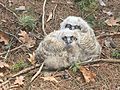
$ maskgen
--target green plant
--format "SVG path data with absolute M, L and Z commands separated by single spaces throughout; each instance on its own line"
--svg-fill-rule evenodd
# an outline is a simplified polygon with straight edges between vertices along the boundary
M 80 62 L 76 62 L 72 64 L 70 68 L 70 70 L 71 68 L 73 72 L 77 72 L 77 71 L 80 67 Z
M 79 5 L 80 9 L 84 11 L 88 11 L 95 10 L 98 6 L 97 0 L 75 0 L 75 2 Z
M 113 58 L 120 59 L 120 50 L 116 50 L 112 52 L 112 56 Z
M 11 71 L 15 72 L 19 71 L 28 66 L 29 65 L 22 60 L 19 61 L 13 65 L 12 64 Z
M 32 30 L 34 30 L 36 26 L 36 19 L 34 17 L 30 16 L 22 16 L 19 18 L 20 24 L 21 25 L 24 27 L 26 27 Z

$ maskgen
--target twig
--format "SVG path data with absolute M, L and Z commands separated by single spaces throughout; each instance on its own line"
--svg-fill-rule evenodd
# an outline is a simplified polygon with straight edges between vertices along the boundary
M 86 18 L 94 13 L 98 7 L 96 7 L 93 11 L 85 16 L 84 19 L 86 19 Z
M 0 87 L 8 83 L 11 79 L 10 77 L 9 79 L 0 84 Z
M 39 64 L 35 64 L 37 65 L 26 68 L 23 70 L 22 70 L 19 72 L 10 77 L 9 79 L 0 84 L 0 86 L 3 86 L 4 85 L 14 78 L 22 74 L 29 72 L 29 71 L 39 67 L 41 66 Z
M 12 11 L 4 5 L 5 4 L 0 3 L 1 6 L 11 13 L 19 20 L 18 17 L 15 12 Z
M 18 37 L 11 33 L 4 31 L 1 29 L 0 30 L 2 32 L 15 38 L 20 42 L 21 42 Z
M 108 37 L 113 36 L 119 36 L 120 34 L 120 32 L 112 32 L 114 33 L 106 34 L 105 34 L 97 36 L 97 39 Z
M 31 84 L 35 78 L 39 75 L 43 67 L 44 63 L 45 62 L 43 62 L 36 74 L 33 76 L 30 82 Z
M 74 5 L 71 3 L 66 3 L 54 1 L 50 1 L 54 4 L 58 4 L 69 5 Z
M 13 78 L 22 74 L 29 72 L 29 71 L 39 67 L 41 65 L 37 64 L 34 66 L 33 66 L 26 68 L 23 70 L 22 70 L 16 74 L 15 74 L 11 77 Z
M 8 51 L 10 52 L 14 51 L 26 45 L 23 44 L 10 50 Z M 1 55 L 3 55 L 7 53 L 6 50 L 5 52 L 1 53 L 0 54 Z
M 10 51 L 10 45 L 9 48 L 4 58 L 6 60 Z
M 82 65 L 93 64 L 98 62 L 102 62 L 115 63 L 120 63 L 120 59 L 95 59 L 97 60 L 90 61 L 86 61 L 79 63 Z
M 45 9 L 46 1 L 48 0 L 44 0 L 43 6 L 43 10 L 42 21 L 42 28 L 44 35 L 48 35 L 47 34 L 45 31 L 45 22 L 44 24 L 45 20 L 44 17 L 45 19 Z
M 57 7 L 57 3 L 52 11 L 53 15 L 52 17 L 52 21 L 54 30 L 55 32 L 55 22 L 54 24 L 55 18 L 55 12 Z
M 53 10 L 53 20 L 55 17 L 55 13 L 57 6 L 57 4 L 56 4 Z

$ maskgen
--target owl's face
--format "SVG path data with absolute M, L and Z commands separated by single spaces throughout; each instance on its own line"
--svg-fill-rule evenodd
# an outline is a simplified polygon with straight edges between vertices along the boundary
M 70 30 L 67 28 L 62 31 L 60 31 L 61 33 L 60 37 L 62 41 L 63 41 L 66 46 L 71 46 L 77 43 L 79 35 L 77 31 L 73 30 Z
M 69 28 L 71 30 L 79 29 L 80 31 L 84 33 L 88 32 L 88 31 L 90 27 L 85 20 L 84 20 L 80 17 L 72 16 L 70 16 L 65 19 L 63 21 L 60 25 L 60 29 L 63 30 L 61 29 Z

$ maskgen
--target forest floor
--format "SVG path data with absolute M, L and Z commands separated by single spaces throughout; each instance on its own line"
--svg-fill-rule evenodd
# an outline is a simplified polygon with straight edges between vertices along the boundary
M 94 64 L 89 64 L 84 66 L 88 68 L 88 69 L 96 74 L 94 81 L 86 82 L 81 72 L 79 71 L 75 73 L 68 69 L 69 70 L 57 71 L 53 72 L 53 71 L 49 72 L 41 71 L 40 75 L 30 84 L 30 81 L 33 76 L 38 70 L 38 68 L 32 69 L 28 72 L 22 74 L 20 75 L 24 76 L 24 81 L 22 77 L 20 80 L 16 81 L 16 77 L 11 77 L 15 74 L 29 67 L 31 67 L 33 62 L 28 60 L 29 56 L 29 54 L 32 54 L 36 49 L 39 44 L 39 43 L 44 37 L 44 33 L 42 28 L 43 24 L 42 18 L 43 14 L 43 6 L 44 0 L 0 0 L 0 13 L 1 11 L 0 18 L 0 83 L 1 81 L 0 87 L 1 85 L 0 90 L 120 90 L 120 64 L 118 61 L 117 63 L 113 62 L 112 63 L 108 62 L 98 62 Z M 80 9 L 80 5 L 77 1 L 75 4 L 74 0 L 47 0 L 46 4 L 45 5 L 45 26 L 45 30 L 47 34 L 55 30 L 58 30 L 63 19 L 64 19 L 68 16 L 79 16 L 86 20 L 91 26 L 94 30 L 96 37 L 100 37 L 98 39 L 102 47 L 102 52 L 101 59 L 120 59 L 120 26 L 118 22 L 119 22 L 120 14 L 120 0 L 106 0 L 105 4 L 107 5 L 105 6 L 101 6 L 98 1 L 95 7 L 90 6 L 87 11 L 84 10 L 85 8 Z M 21 17 L 25 15 L 29 15 L 34 17 L 36 21 L 36 25 L 33 29 L 35 30 L 30 30 L 19 23 L 19 18 L 17 17 Z M 49 75 L 47 74 L 53 75 L 55 80 L 43 80 L 43 78 L 46 74 Z M 21 40 L 20 36 L 25 37 L 24 35 L 29 38 L 32 42 L 28 42 L 28 45 L 25 45 L 26 42 L 24 42 L 23 37 Z M 110 47 L 108 46 L 112 44 L 107 45 L 106 46 L 107 42 L 109 43 L 116 44 Z M 25 6 L 25 10 L 20 10 L 23 9 L 21 7 L 19 11 L 19 6 Z M 112 19 L 111 18 L 115 17 L 115 19 L 110 20 Z M 108 22 L 107 23 L 104 21 L 108 20 Z M 48 17 L 50 17 L 50 20 L 48 20 Z M 112 11 L 110 12 L 107 11 Z M 24 32 L 21 31 L 26 31 Z M 6 65 L 8 64 L 9 66 Z M 54 81 L 57 80 L 56 82 Z

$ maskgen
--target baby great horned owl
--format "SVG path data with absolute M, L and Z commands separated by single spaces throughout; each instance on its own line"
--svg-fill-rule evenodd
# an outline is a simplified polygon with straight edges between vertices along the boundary
M 38 47 L 35 52 L 36 56 L 36 59 L 39 61 L 44 60 L 45 64 L 44 64 L 46 69 L 60 69 L 65 68 L 69 66 L 74 62 L 78 61 L 79 59 L 79 54 L 80 56 L 79 52 L 80 52 L 79 48 L 78 41 L 80 41 L 78 37 L 79 37 L 79 34 L 77 30 L 73 31 L 68 29 L 63 29 L 65 30 L 60 31 L 62 30 L 51 32 L 50 34 L 45 37 L 43 41 L 41 41 Z
M 80 41 L 79 42 L 79 47 L 80 47 L 82 51 L 79 52 L 82 54 L 81 61 L 90 60 L 94 59 L 100 55 L 101 53 L 101 47 L 97 40 L 96 39 L 93 29 L 89 26 L 87 22 L 80 17 L 72 16 L 70 16 L 65 19 L 63 21 L 60 25 L 61 32 L 62 31 L 66 29 L 64 28 L 70 28 L 68 29 L 73 30 L 80 29 L 78 30 L 79 36 L 80 37 L 78 37 Z

